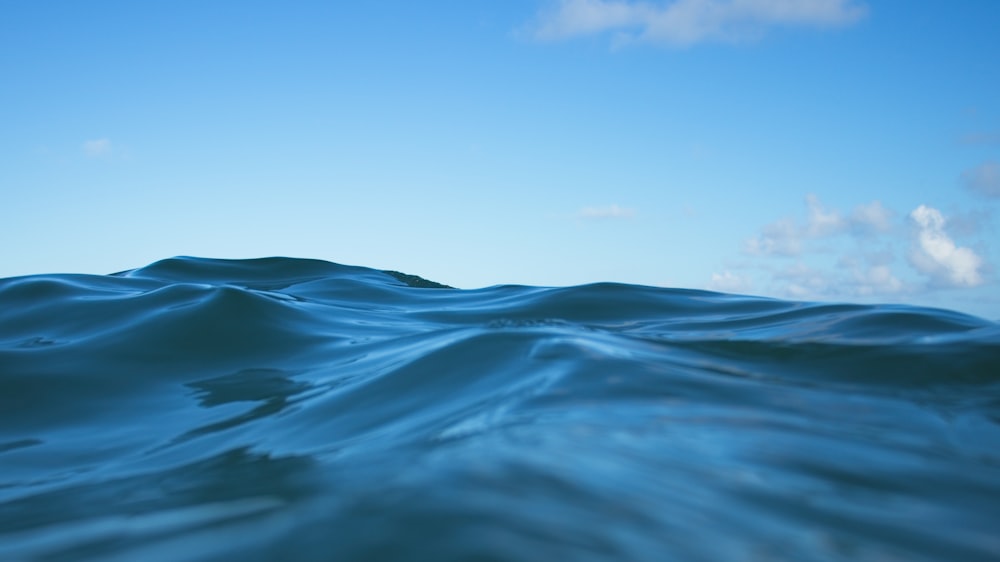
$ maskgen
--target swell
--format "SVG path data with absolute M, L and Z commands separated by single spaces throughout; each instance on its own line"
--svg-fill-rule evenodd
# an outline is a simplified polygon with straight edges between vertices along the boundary
M 14 559 L 232 559 L 413 559 L 416 551 L 436 559 L 540 560 L 560 556 L 583 560 L 742 559 L 748 555 L 786 559 L 990 559 L 1000 550 L 992 529 L 1000 514 L 1000 331 L 995 323 L 948 311 L 910 307 L 818 304 L 616 284 L 558 288 L 502 286 L 460 291 L 402 273 L 283 258 L 238 261 L 174 258 L 111 276 L 45 275 L 0 280 L 0 555 Z

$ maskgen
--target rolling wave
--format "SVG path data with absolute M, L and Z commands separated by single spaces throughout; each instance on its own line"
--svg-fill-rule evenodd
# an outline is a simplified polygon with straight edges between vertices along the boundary
M 174 258 L 113 275 L 40 275 L 0 280 L 0 558 L 15 560 L 553 560 L 993 560 L 1000 556 L 1000 325 L 979 318 L 930 308 L 807 303 L 607 283 L 561 288 L 505 286 L 463 291 L 398 272 L 295 259 L 225 260 Z

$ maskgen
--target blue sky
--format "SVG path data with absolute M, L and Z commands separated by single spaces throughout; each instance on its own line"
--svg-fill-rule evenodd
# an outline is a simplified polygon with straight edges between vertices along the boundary
M 0 205 L 1 276 L 60 272 L 109 273 L 175 255 L 240 258 L 282 255 L 401 270 L 465 288 L 504 283 L 560 285 L 608 281 L 711 289 L 795 299 L 924 304 L 1000 318 L 998 211 L 1000 204 L 1000 33 L 1000 1 L 983 0 L 943 3 L 870 0 L 690 0 L 636 2 L 621 0 L 445 0 L 436 2 L 46 1 L 0 0 Z

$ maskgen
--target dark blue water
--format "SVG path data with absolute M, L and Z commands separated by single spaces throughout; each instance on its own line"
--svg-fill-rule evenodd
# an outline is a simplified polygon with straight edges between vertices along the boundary
M 312 260 L 271 259 L 236 261 L 176 258 L 112 276 L 43 275 L 0 280 L 0 560 L 540 560 L 908 560 L 996 560 L 1000 555 L 1000 325 L 949 311 L 898 306 L 824 305 L 615 284 L 557 288 L 502 286 L 476 290 L 433 288 L 418 278 Z

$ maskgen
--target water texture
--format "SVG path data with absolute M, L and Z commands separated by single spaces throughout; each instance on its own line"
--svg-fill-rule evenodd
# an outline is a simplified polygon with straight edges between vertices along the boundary
M 318 261 L 277 258 L 240 261 L 176 258 L 110 276 L 44 275 L 0 279 L 0 560 L 102 560 L 496 560 L 652 561 L 747 560 L 997 560 L 1000 554 L 1000 325 L 955 312 L 911 307 L 816 304 L 617 284 L 554 288 L 499 286 L 475 290 L 446 289 L 414 276 Z

